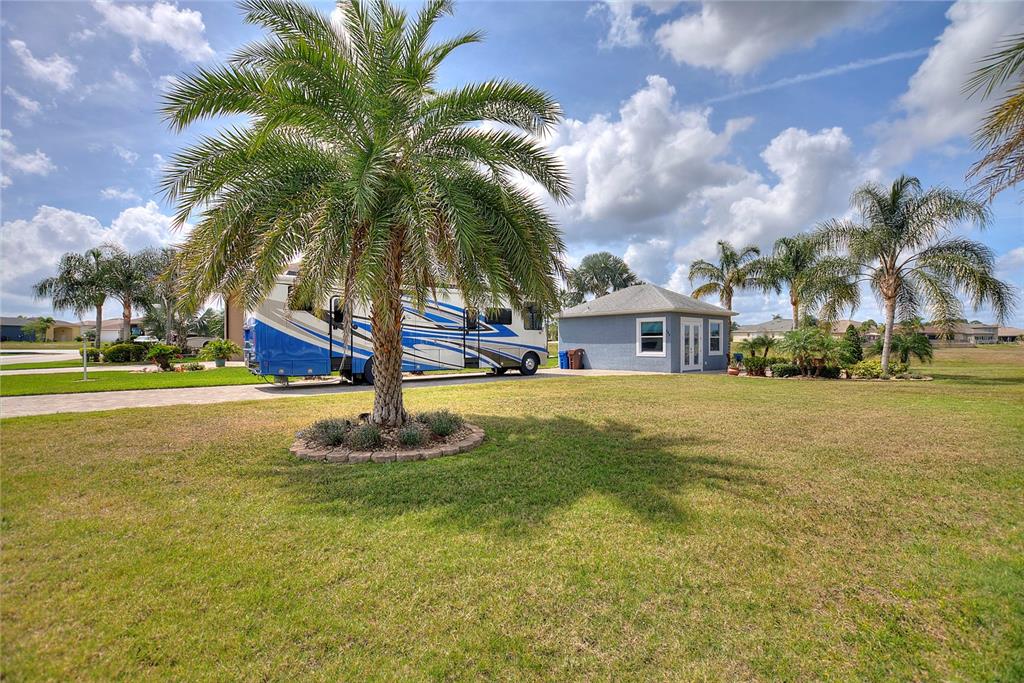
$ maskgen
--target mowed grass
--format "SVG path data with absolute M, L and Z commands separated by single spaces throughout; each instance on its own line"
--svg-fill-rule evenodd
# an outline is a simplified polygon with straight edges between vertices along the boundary
M 319 418 L 367 411 L 370 393 L 4 420 L 3 429 L 3 673 L 8 679 L 604 680 L 1022 680 L 1024 666 L 1024 349 L 939 353 L 934 382 L 870 383 L 735 378 L 722 375 L 540 379 L 408 390 L 411 411 L 450 406 L 487 430 L 486 444 L 471 453 L 423 462 L 350 466 L 300 462 L 286 452 L 296 430 Z
M 40 342 L 18 341 L 5 341 L 0 343 L 0 351 L 9 352 L 19 350 L 56 350 L 65 349 L 70 350 L 82 348 L 82 341 L 54 342 Z
M 88 381 L 83 381 L 80 373 L 66 372 L 26 375 L 0 375 L 0 396 L 9 397 L 13 396 L 130 390 L 256 384 L 268 381 L 253 375 L 246 368 L 230 367 L 193 372 L 173 372 L 151 373 L 124 371 L 106 371 L 90 373 Z

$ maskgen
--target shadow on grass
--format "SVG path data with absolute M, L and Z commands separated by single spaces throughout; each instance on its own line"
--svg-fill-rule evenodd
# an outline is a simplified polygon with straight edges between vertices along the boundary
M 506 418 L 467 416 L 470 421 L 483 427 L 488 435 L 483 445 L 469 453 L 426 461 L 380 465 L 336 465 L 300 462 L 288 455 L 286 462 L 266 473 L 314 514 L 363 515 L 392 517 L 410 513 L 434 513 L 437 522 L 461 528 L 488 528 L 507 533 L 520 533 L 547 522 L 552 514 L 593 493 L 610 498 L 650 523 L 677 526 L 692 523 L 691 512 L 678 505 L 676 497 L 690 488 L 714 489 L 728 495 L 750 498 L 761 497 L 764 483 L 753 474 L 754 465 L 702 454 L 716 441 L 698 436 L 672 439 L 642 435 L 634 426 L 617 421 L 596 425 L 565 417 Z

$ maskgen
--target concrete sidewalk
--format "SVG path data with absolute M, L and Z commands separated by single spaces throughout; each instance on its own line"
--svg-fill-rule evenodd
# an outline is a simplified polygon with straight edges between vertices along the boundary
M 38 350 L 40 351 L 13 352 L 9 354 L 0 354 L 0 369 L 5 365 L 9 365 L 25 363 L 81 360 L 81 354 L 75 350 Z
M 0 399 L 0 418 L 60 413 L 88 412 L 140 407 L 155 407 L 187 404 L 198 405 L 236 401 L 261 400 L 371 391 L 371 386 L 333 383 L 308 386 L 293 385 L 287 388 L 277 387 L 270 384 L 95 392 L 9 397 Z M 570 376 L 583 377 L 652 374 L 622 371 L 606 371 L 596 370 L 572 371 L 549 368 L 540 370 L 533 378 L 512 373 L 499 377 L 484 373 L 416 376 L 405 378 L 405 389 L 497 382 L 513 382 Z

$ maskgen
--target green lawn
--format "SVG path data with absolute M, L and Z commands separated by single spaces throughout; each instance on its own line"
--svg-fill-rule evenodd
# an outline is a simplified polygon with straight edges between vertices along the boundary
M 145 373 L 126 371 L 108 371 L 89 373 L 89 382 L 83 382 L 80 373 L 68 372 L 27 375 L 0 376 L 0 396 L 11 396 L 112 391 L 140 389 L 152 389 L 249 384 L 264 383 L 263 379 L 253 375 L 246 368 L 231 367 L 192 372 Z
M 64 361 L 51 361 L 29 362 L 0 365 L 0 370 L 44 369 L 55 368 L 82 368 L 82 363 L 81 359 L 76 360 Z M 102 367 L 109 367 L 120 364 L 90 362 L 89 367 L 99 366 Z M 139 362 L 137 363 L 127 363 L 131 365 L 142 365 L 146 362 Z
M 595 680 L 1023 680 L 1024 668 L 1024 349 L 939 352 L 933 382 L 869 383 L 738 378 L 720 375 L 534 379 L 407 391 L 409 410 L 451 406 L 487 430 L 486 444 L 472 453 L 423 462 L 349 466 L 302 462 L 287 453 L 295 431 L 317 418 L 367 411 L 371 393 L 3 420 L 2 670 L 8 679 Z

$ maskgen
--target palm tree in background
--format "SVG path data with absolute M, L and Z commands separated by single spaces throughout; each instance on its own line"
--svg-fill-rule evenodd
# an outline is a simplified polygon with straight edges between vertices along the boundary
M 827 321 L 835 321 L 844 308 L 856 301 L 855 271 L 847 260 L 830 255 L 825 248 L 807 234 L 800 234 L 795 236 L 779 238 L 774 245 L 772 254 L 764 259 L 760 275 L 761 286 L 779 293 L 786 289 L 790 301 L 793 319 L 793 330 L 801 326 L 801 316 L 807 317 L 814 311 Z
M 934 353 L 932 344 L 926 335 L 919 332 L 894 333 L 891 340 L 891 353 L 905 365 L 909 363 L 911 355 L 915 357 L 922 363 L 932 363 Z M 872 352 L 876 354 L 882 354 L 884 347 L 883 340 L 879 339 L 872 347 Z
M 725 240 L 717 241 L 718 255 L 718 263 L 714 264 L 702 259 L 692 262 L 689 269 L 689 280 L 692 285 L 695 280 L 704 280 L 704 283 L 692 291 L 692 297 L 699 299 L 707 296 L 718 295 L 721 305 L 726 309 L 731 311 L 734 294 L 743 289 L 758 286 L 760 269 L 763 263 L 759 258 L 760 252 L 758 247 L 750 245 L 738 250 Z
M 882 354 L 882 371 L 887 374 L 896 318 L 907 319 L 917 316 L 927 307 L 938 324 L 948 327 L 962 316 L 963 306 L 958 294 L 965 294 L 975 309 L 987 302 L 1001 322 L 1013 310 L 1014 290 L 994 276 L 994 255 L 991 249 L 978 242 L 950 235 L 952 228 L 966 220 L 984 228 L 989 218 L 987 207 L 963 194 L 946 188 L 922 189 L 919 179 L 903 175 L 887 187 L 869 182 L 853 192 L 850 205 L 860 214 L 860 221 L 833 219 L 820 224 L 817 234 L 818 242 L 833 249 L 845 251 L 845 258 L 858 269 L 861 281 L 867 282 L 881 303 L 886 314 Z
M 578 267 L 570 270 L 566 275 L 567 290 L 561 295 L 563 303 L 569 306 L 578 305 L 589 295 L 600 297 L 614 291 L 642 283 L 640 279 L 623 259 L 608 252 L 598 252 L 584 256 Z
M 54 310 L 69 310 L 81 319 L 90 310 L 95 310 L 96 322 L 94 345 L 98 348 L 100 344 L 103 310 L 110 288 L 110 277 L 112 252 L 108 247 L 92 248 L 82 254 L 71 252 L 63 254 L 59 261 L 56 274 L 35 284 L 32 290 L 35 296 L 41 298 L 46 297 L 51 299 Z
M 346 311 L 354 300 L 370 305 L 374 352 L 368 370 L 375 382 L 371 423 L 398 427 L 406 420 L 401 383 L 403 294 L 421 309 L 436 287 L 453 286 L 473 305 L 556 305 L 565 244 L 539 198 L 519 185 L 520 174 L 535 181 L 559 202 L 569 199 L 569 182 L 559 162 L 538 140 L 562 119 L 559 104 L 537 88 L 500 79 L 443 90 L 437 86 L 438 68 L 453 50 L 482 39 L 476 31 L 430 43 L 430 34 L 439 18 L 452 12 L 450 0 L 428 0 L 414 18 L 384 0 L 372 3 L 355 0 L 340 4 L 343 25 L 337 30 L 325 14 L 288 0 L 242 0 L 245 22 L 265 28 L 269 35 L 238 50 L 224 65 L 202 69 L 180 79 L 164 98 L 163 114 L 175 131 L 216 116 L 247 117 L 248 124 L 205 137 L 173 157 L 161 187 L 178 207 L 176 222 L 179 227 L 194 211 L 200 219 L 182 249 L 182 290 L 193 309 L 213 293 L 235 293 L 248 308 L 262 300 L 291 261 L 299 261 L 299 273 L 291 291 L 290 307 L 323 306 L 334 288 L 340 287 Z
M 131 253 L 116 245 L 107 244 L 104 248 L 110 253 L 107 279 L 109 295 L 122 304 L 122 325 L 120 338 L 126 341 L 131 339 L 131 321 L 134 310 L 150 307 L 157 300 L 153 282 L 161 272 L 162 264 L 160 253 L 157 249 L 150 248 Z
M 1024 32 L 1006 37 L 998 46 L 996 52 L 986 57 L 965 85 L 964 90 L 971 96 L 979 94 L 986 99 L 1009 82 L 1008 91 L 998 103 L 992 107 L 974 135 L 975 148 L 986 152 L 984 156 L 970 168 L 968 178 L 977 178 L 976 191 L 991 200 L 998 193 L 1024 180 Z

